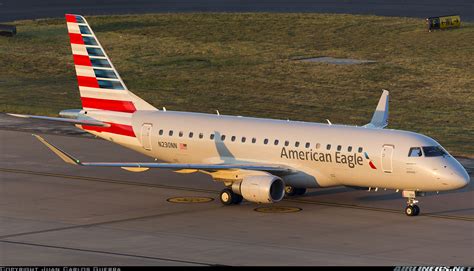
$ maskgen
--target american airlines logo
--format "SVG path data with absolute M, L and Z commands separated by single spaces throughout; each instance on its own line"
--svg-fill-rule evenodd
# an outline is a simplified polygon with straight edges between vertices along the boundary
M 346 155 L 340 152 L 336 152 L 333 154 L 329 153 L 315 152 L 311 150 L 309 151 L 303 151 L 299 150 L 287 149 L 284 146 L 281 150 L 280 158 L 284 158 L 289 159 L 306 161 L 325 162 L 330 163 L 334 162 L 340 164 L 346 164 L 349 168 L 353 168 L 357 165 L 363 166 L 363 156 L 357 153 Z

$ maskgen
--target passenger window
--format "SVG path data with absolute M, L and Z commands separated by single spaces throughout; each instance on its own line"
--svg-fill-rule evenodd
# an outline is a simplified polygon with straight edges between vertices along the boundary
M 173 130 L 170 130 L 169 132 L 169 136 L 172 136 L 173 134 Z
M 192 138 L 193 136 L 193 132 L 190 132 L 189 134 L 189 138 Z
M 363 149 L 362 147 L 359 147 L 358 150 L 359 153 L 362 153 Z
M 274 142 L 274 145 L 278 145 L 279 144 L 279 140 L 276 139 Z
M 331 148 L 331 144 L 327 144 L 327 150 L 330 150 Z
M 289 146 L 289 141 L 285 141 L 284 144 L 285 146 Z
M 352 150 L 352 146 L 349 146 L 347 150 L 349 152 L 353 151 Z
M 420 147 L 414 147 L 410 148 L 408 156 L 411 157 L 420 157 L 422 156 L 422 152 Z
M 341 151 L 342 147 L 343 146 L 339 145 L 337 147 L 337 151 Z
M 317 148 L 315 149 L 319 149 L 320 147 L 320 143 L 317 143 L 315 147 Z
M 200 139 L 204 138 L 203 137 L 203 133 L 200 133 L 199 136 Z
M 267 144 L 268 143 L 268 139 L 264 139 L 264 144 Z
M 246 139 L 245 137 L 242 137 L 241 142 L 244 143 L 245 143 Z
M 232 136 L 231 139 L 232 142 L 234 142 L 236 138 L 235 136 Z
M 179 133 L 179 137 L 182 137 L 183 136 L 183 132 L 181 130 Z
M 214 140 L 215 135 L 214 134 L 210 134 L 210 139 L 213 140 Z
M 295 147 L 299 147 L 299 143 L 300 144 L 297 140 L 295 143 Z
M 159 130 L 159 135 L 163 135 L 163 130 L 161 130 L 163 129 Z
M 252 143 L 256 143 L 256 138 L 252 138 Z
M 221 140 L 224 141 L 226 137 L 225 135 L 221 135 Z
M 308 141 L 305 145 L 306 148 L 309 148 L 310 147 L 310 143 Z

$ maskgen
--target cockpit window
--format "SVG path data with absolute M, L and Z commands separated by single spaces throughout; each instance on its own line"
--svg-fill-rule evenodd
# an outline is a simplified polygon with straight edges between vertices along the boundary
M 422 152 L 420 147 L 414 147 L 410 148 L 408 156 L 411 157 L 420 157 L 422 156 Z
M 425 155 L 425 157 L 430 157 L 443 156 L 448 154 L 439 146 L 425 146 L 421 148 L 423 148 L 423 151 Z

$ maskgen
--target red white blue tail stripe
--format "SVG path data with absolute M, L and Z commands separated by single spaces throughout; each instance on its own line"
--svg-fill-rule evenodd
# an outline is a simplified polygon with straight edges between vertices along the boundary
M 111 124 L 111 127 L 104 128 L 82 126 L 84 129 L 100 132 L 107 132 L 129 136 L 135 136 L 131 127 L 131 116 L 137 109 L 148 110 L 156 110 L 155 108 L 139 98 L 128 90 L 97 38 L 85 19 L 81 15 L 65 14 L 77 78 L 83 109 L 93 114 L 101 111 L 101 119 L 100 120 Z M 104 115 L 102 111 L 109 112 Z

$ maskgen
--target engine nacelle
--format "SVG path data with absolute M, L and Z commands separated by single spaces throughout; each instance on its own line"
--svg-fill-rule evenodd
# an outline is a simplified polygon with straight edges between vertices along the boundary
M 232 186 L 232 190 L 236 193 L 242 195 L 243 198 L 249 201 L 259 203 L 270 203 L 277 202 L 283 199 L 284 195 L 285 184 L 282 179 L 276 176 L 268 174 L 270 175 L 245 176 L 241 182 L 235 182 Z

